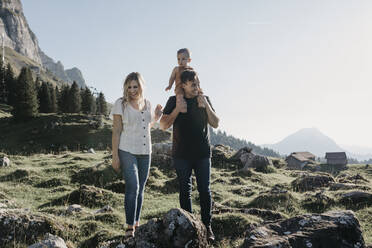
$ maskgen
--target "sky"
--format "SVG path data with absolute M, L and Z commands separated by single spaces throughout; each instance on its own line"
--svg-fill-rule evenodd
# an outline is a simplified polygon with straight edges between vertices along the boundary
M 339 144 L 372 147 L 372 17 L 372 1 L 366 0 L 217 0 L 189 1 L 167 0 L 152 1 L 102 0 L 67 0 L 61 1 L 39 0 L 23 0 L 23 10 L 30 27 L 37 37 L 42 50 L 56 61 L 61 61 L 66 69 L 78 67 L 82 72 L 87 84 L 104 93 L 107 101 L 113 102 L 122 95 L 122 84 L 126 75 L 133 71 L 141 72 L 146 82 L 145 96 L 153 103 L 164 105 L 173 92 L 165 92 L 172 69 L 177 65 L 176 50 L 186 47 L 192 51 L 191 65 L 198 73 L 203 91 L 209 97 L 220 119 L 220 130 L 258 144 L 272 144 L 303 128 L 315 127 Z

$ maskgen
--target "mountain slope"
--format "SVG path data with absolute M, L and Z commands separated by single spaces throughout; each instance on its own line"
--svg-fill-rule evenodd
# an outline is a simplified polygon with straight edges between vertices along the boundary
M 308 151 L 319 157 L 324 157 L 326 152 L 334 152 L 345 151 L 341 147 L 336 144 L 336 142 L 315 128 L 304 128 L 288 136 L 281 141 L 277 143 L 272 145 L 267 146 L 277 151 L 282 154 L 290 154 L 291 152 L 302 151 Z
M 76 68 L 70 69 L 74 72 L 74 79 L 70 78 L 71 72 L 66 72 L 61 62 L 59 60 L 56 64 L 53 59 L 48 56 L 40 49 L 36 35 L 31 30 L 23 13 L 22 4 L 20 0 L 0 0 L 0 34 L 4 34 L 4 46 L 7 47 L 28 58 L 36 63 L 37 67 L 45 68 L 63 81 L 68 83 L 72 83 L 75 80 L 80 87 L 86 87 L 84 79 L 81 80 L 82 77 L 76 76 L 80 73 L 76 73 Z

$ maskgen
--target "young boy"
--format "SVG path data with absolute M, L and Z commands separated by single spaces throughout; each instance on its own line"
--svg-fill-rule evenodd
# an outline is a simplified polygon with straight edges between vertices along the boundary
M 186 70 L 192 70 L 194 69 L 188 65 L 191 61 L 191 54 L 188 48 L 182 48 L 177 51 L 177 55 L 178 65 L 173 70 L 170 78 L 168 87 L 166 87 L 166 91 L 170 90 L 172 88 L 174 81 L 175 83 L 175 94 L 177 98 L 178 101 L 186 101 L 182 98 L 184 97 L 184 92 L 182 88 L 181 77 L 182 72 Z M 200 88 L 200 83 L 198 77 L 195 78 L 197 78 L 197 82 L 199 86 L 199 94 L 203 94 L 202 90 Z M 198 106 L 201 107 L 202 105 L 198 98 Z M 183 113 L 187 112 L 187 110 L 186 109 Z

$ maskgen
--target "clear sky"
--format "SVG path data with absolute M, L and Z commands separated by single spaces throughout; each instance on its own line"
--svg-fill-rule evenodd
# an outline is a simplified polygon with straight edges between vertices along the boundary
M 77 66 L 81 71 L 88 85 L 104 92 L 108 101 L 112 102 L 122 95 L 122 81 L 127 74 L 133 71 L 141 72 L 146 81 L 146 96 L 153 104 L 160 103 L 164 105 L 171 93 L 165 91 L 171 71 L 176 64 L 176 50 L 187 46 L 192 52 L 191 66 L 198 72 L 204 92 L 209 96 L 221 120 L 220 128 L 230 134 L 258 144 L 277 142 L 293 132 L 306 127 L 316 127 L 339 144 L 367 146 L 372 148 L 372 1 L 366 0 L 220 0 L 187 1 L 167 0 L 152 1 L 102 0 L 67 0 L 61 1 L 39 0 L 23 0 L 24 13 L 31 28 L 38 38 L 41 49 L 54 59 L 62 61 L 66 69 Z

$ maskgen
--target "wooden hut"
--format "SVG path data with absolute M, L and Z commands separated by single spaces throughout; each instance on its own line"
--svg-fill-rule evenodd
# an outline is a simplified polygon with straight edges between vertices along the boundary
M 347 157 L 345 152 L 327 152 L 325 157 L 328 165 L 345 166 L 347 165 L 348 161 L 347 162 Z
M 309 152 L 293 152 L 286 158 L 287 166 L 288 168 L 292 169 L 296 169 L 300 170 L 304 168 L 303 167 L 309 163 L 311 163 L 315 162 L 315 155 Z

